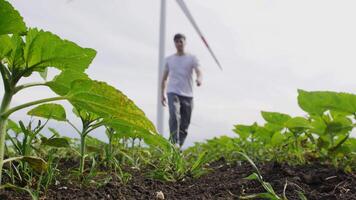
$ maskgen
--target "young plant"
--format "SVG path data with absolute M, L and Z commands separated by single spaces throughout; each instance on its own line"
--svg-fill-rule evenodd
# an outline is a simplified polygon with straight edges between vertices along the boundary
M 276 194 L 271 184 L 263 180 L 263 178 L 259 170 L 256 165 L 252 160 L 252 159 L 245 154 L 246 153 L 238 152 L 238 153 L 246 159 L 251 165 L 254 169 L 256 171 L 244 179 L 251 180 L 257 180 L 262 186 L 266 191 L 265 193 L 254 194 L 245 196 L 240 196 L 240 199 L 250 199 L 261 198 L 273 200 L 288 200 L 286 196 L 285 195 L 285 191 L 287 186 L 287 182 L 285 185 L 283 198 Z M 297 193 L 299 196 L 301 200 L 306 200 L 306 198 L 301 191 L 297 191 Z
M 18 85 L 21 78 L 30 76 L 35 72 L 42 72 L 46 71 L 48 67 L 54 67 L 60 70 L 71 68 L 71 69 L 83 72 L 88 66 L 96 54 L 95 50 L 82 48 L 75 44 L 66 40 L 62 40 L 57 36 L 49 32 L 41 31 L 37 29 L 27 29 L 19 13 L 6 1 L 0 0 L 0 4 L 1 8 L 0 13 L 1 20 L 0 25 L 0 70 L 4 86 L 4 94 L 0 108 L 0 171 L 2 172 L 4 153 L 6 130 L 7 122 L 10 115 L 16 111 L 31 106 L 46 102 L 67 99 L 64 97 L 56 97 L 38 100 L 14 107 L 10 108 L 11 101 L 16 93 L 23 89 L 36 86 L 43 84 L 31 83 L 22 85 Z M 2 177 L 0 173 L 0 183 Z
M 88 67 L 95 56 L 96 50 L 81 47 L 72 42 L 60 38 L 54 34 L 33 28 L 27 29 L 19 13 L 6 1 L 0 0 L 0 16 L 2 20 L 0 20 L 0 71 L 3 81 L 5 90 L 0 109 L 0 173 L 2 170 L 5 144 L 6 128 L 8 119 L 11 114 L 21 109 L 40 104 L 45 103 L 62 100 L 68 100 L 75 108 L 95 114 L 108 120 L 113 124 L 115 129 L 120 130 L 128 127 L 143 130 L 149 134 L 155 134 L 156 131 L 152 123 L 147 119 L 142 111 L 128 98 L 121 92 L 105 83 L 91 80 L 83 73 Z M 24 89 L 30 88 L 37 86 L 47 86 L 59 96 L 34 101 L 10 108 L 11 101 L 15 94 Z M 49 67 L 54 67 L 63 72 L 53 80 L 49 82 L 18 84 L 21 78 L 30 76 L 35 72 L 45 74 Z
M 197 178 L 206 173 L 207 173 L 207 169 L 203 166 L 211 160 L 207 152 L 203 152 L 198 155 L 197 156 L 196 160 L 190 160 L 190 163 L 188 160 L 180 150 L 173 146 L 167 152 L 167 150 L 160 154 L 157 163 L 150 163 L 154 168 L 150 175 L 152 177 L 156 179 L 167 181 L 175 182 L 177 181 L 181 181 L 188 177 Z
M 80 161 L 79 170 L 80 174 L 83 174 L 85 168 L 85 164 L 86 150 L 86 138 L 89 133 L 98 128 L 104 125 L 103 120 L 102 118 L 92 113 L 87 112 L 83 110 L 75 109 L 73 109 L 73 112 L 80 118 L 82 123 L 82 127 L 81 131 L 74 126 L 73 126 L 79 135 L 80 137 Z
M 241 196 L 240 199 L 244 199 L 263 198 L 267 198 L 271 200 L 282 200 L 282 198 L 277 195 L 274 190 L 270 183 L 264 181 L 261 174 L 259 170 L 255 164 L 246 154 L 239 152 L 239 154 L 243 156 L 251 165 L 254 169 L 256 171 L 249 176 L 245 178 L 249 180 L 256 180 L 261 183 L 261 184 L 266 191 L 266 193 L 262 193 L 245 196 Z

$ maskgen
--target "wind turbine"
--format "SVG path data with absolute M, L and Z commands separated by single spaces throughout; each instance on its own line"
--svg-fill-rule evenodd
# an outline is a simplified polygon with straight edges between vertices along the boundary
M 163 106 L 161 104 L 161 91 L 160 93 L 161 86 L 161 82 L 164 68 L 165 50 L 165 43 L 166 21 L 166 1 L 168 0 L 161 0 L 160 21 L 159 45 L 159 50 L 158 75 L 159 79 L 158 79 L 157 102 L 157 121 L 156 123 L 159 134 L 163 134 L 164 128 L 163 122 L 164 118 Z M 222 71 L 222 67 L 220 63 L 212 50 L 207 42 L 207 41 L 198 26 L 190 12 L 187 6 L 183 0 L 176 0 L 177 3 L 194 28 L 200 37 L 218 66 Z

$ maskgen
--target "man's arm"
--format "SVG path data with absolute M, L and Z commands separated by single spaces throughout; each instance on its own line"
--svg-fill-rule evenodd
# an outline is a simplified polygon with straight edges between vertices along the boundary
M 201 86 L 203 77 L 202 72 L 200 68 L 201 67 L 195 67 L 194 70 L 195 68 L 195 72 L 197 77 L 196 82 L 197 86 Z
M 166 94 L 165 93 L 167 82 L 169 71 L 167 68 L 165 68 L 163 73 L 161 85 L 161 102 L 163 106 L 166 106 L 167 102 Z

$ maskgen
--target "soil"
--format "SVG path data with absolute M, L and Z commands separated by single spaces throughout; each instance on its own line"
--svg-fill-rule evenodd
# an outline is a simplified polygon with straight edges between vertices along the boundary
M 133 178 L 125 185 L 121 184 L 118 180 L 114 178 L 107 183 L 99 187 L 82 187 L 78 184 L 68 182 L 59 184 L 51 187 L 45 197 L 39 199 L 51 199 L 72 200 L 77 199 L 81 200 L 102 199 L 136 200 L 159 199 L 157 193 L 163 193 L 164 199 L 175 200 L 221 200 L 240 199 L 241 196 L 266 192 L 258 181 L 243 179 L 253 172 L 253 168 L 247 163 L 242 163 L 228 164 L 222 159 L 210 165 L 212 169 L 211 172 L 197 179 L 189 179 L 178 182 L 163 182 L 146 178 L 140 171 L 132 171 Z M 356 200 L 356 174 L 347 174 L 342 171 L 329 166 L 314 164 L 302 166 L 291 166 L 275 163 L 267 163 L 258 165 L 264 180 L 272 185 L 277 194 L 282 196 L 286 182 L 288 183 L 285 191 L 286 197 L 290 200 L 299 200 L 297 191 L 301 191 L 306 196 L 308 200 L 335 200 L 339 199 L 348 200 Z M 30 199 L 26 193 L 10 190 L 0 191 L 0 200 Z

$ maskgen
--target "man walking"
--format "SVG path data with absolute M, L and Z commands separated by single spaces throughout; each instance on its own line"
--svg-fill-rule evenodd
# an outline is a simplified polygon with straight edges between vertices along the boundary
M 186 38 L 183 34 L 178 33 L 174 37 L 174 41 L 177 52 L 174 54 L 166 58 L 166 62 L 161 85 L 161 101 L 163 106 L 166 106 L 168 96 L 169 117 L 170 139 L 172 143 L 180 147 L 182 147 L 187 136 L 190 122 L 193 105 L 193 70 L 196 74 L 196 82 L 197 86 L 201 86 L 202 82 L 202 73 L 199 64 L 198 59 L 193 55 L 185 52 Z M 168 80 L 167 95 L 166 94 L 167 79 Z

